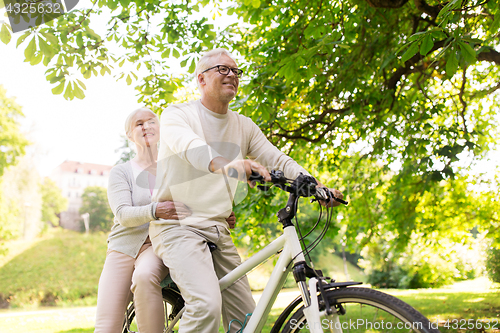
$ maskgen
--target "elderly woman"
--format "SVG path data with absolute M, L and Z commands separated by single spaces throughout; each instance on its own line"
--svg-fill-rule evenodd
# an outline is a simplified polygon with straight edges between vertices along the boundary
M 164 326 L 164 311 L 160 283 L 168 275 L 168 270 L 160 259 L 154 254 L 148 234 L 150 220 L 159 219 L 183 219 L 191 214 L 190 210 L 181 203 L 165 202 L 150 202 L 154 187 L 156 174 L 157 144 L 159 140 L 159 123 L 157 115 L 147 108 L 141 108 L 131 113 L 124 124 L 128 139 L 135 143 L 137 154 L 132 160 L 115 166 L 110 173 L 108 188 L 108 198 L 110 206 L 115 216 L 114 223 L 108 238 L 108 251 L 99 283 L 95 331 L 107 333 L 121 332 L 125 310 L 133 292 L 138 329 L 142 333 L 162 333 Z M 234 228 L 234 213 L 227 221 Z

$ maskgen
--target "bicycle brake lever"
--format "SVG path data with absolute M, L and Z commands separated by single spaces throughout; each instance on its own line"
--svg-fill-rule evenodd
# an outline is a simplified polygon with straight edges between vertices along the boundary
M 317 188 L 316 191 L 318 195 L 313 199 L 311 199 L 311 203 L 321 200 L 327 200 L 332 199 L 336 201 L 345 205 L 348 205 L 348 202 L 342 199 L 336 197 L 326 188 Z

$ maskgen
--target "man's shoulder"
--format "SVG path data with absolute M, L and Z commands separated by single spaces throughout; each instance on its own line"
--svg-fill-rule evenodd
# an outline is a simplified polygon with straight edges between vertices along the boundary
M 197 107 L 197 104 L 198 100 L 194 100 L 196 101 L 185 102 L 187 103 L 172 104 L 167 107 L 162 113 L 162 115 L 167 112 L 189 112 L 193 110 Z
M 228 110 L 228 113 L 230 116 L 231 117 L 238 120 L 238 121 L 243 122 L 254 123 L 252 119 L 244 115 L 243 115 L 236 111 L 230 110 Z

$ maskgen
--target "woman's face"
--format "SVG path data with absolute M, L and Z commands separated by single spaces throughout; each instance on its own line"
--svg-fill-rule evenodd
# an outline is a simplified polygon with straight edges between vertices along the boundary
M 157 119 L 151 112 L 145 111 L 139 111 L 134 117 L 133 121 L 131 122 L 131 126 L 130 139 L 136 144 L 144 147 L 148 147 L 155 144 L 159 141 L 159 125 Z

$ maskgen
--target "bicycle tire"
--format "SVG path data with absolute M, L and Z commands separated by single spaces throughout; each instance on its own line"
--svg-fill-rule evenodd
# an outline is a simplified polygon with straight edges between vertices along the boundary
M 333 321 L 326 318 L 321 320 L 321 326 L 325 331 L 329 331 L 332 326 L 340 327 L 344 333 L 385 332 L 395 333 L 400 332 L 433 333 L 440 333 L 435 324 L 431 324 L 429 320 L 408 304 L 392 296 L 376 290 L 365 288 L 352 287 L 350 288 L 343 288 L 326 291 L 326 296 L 334 312 L 339 309 L 340 304 L 345 310 L 345 314 L 338 314 L 340 322 L 336 325 Z M 282 328 L 277 328 L 277 332 L 287 333 L 308 332 L 309 330 L 303 311 L 304 307 L 300 306 Z M 320 306 L 320 310 L 324 310 L 325 305 L 321 301 Z
M 171 286 L 162 289 L 162 293 L 165 310 L 165 326 L 169 325 L 168 324 L 169 320 L 172 320 L 183 307 L 184 305 L 184 301 L 181 296 L 177 288 Z M 126 311 L 124 320 L 121 332 L 124 333 L 138 333 L 130 329 L 131 324 L 135 318 L 135 308 L 133 300 L 128 306 Z M 170 310 L 170 313 L 167 311 Z
M 129 326 L 133 321 L 135 317 L 135 309 L 134 302 L 131 302 L 127 308 L 125 315 L 125 318 L 122 326 L 122 333 L 136 333 L 133 331 L 131 331 Z

